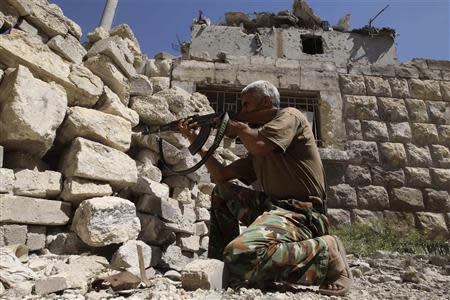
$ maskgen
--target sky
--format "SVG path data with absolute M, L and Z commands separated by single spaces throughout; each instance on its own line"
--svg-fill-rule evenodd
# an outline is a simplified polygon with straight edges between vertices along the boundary
M 331 25 L 335 25 L 341 16 L 351 13 L 350 28 L 359 28 L 367 24 L 370 18 L 374 16 L 389 3 L 389 8 L 385 11 L 373 22 L 373 26 L 380 27 L 391 27 L 395 29 L 398 35 L 396 39 L 398 56 L 401 62 L 409 61 L 413 58 L 425 58 L 450 60 L 450 0 L 308 0 L 310 5 L 321 19 L 329 21 Z M 191 21 L 198 16 L 198 11 L 202 10 L 205 16 L 211 18 L 213 23 L 224 20 L 224 13 L 230 11 L 240 11 L 250 14 L 257 12 L 275 12 L 292 8 L 293 0 L 119 0 L 113 26 L 125 23 L 129 24 L 140 43 L 141 49 L 148 57 L 152 57 L 157 53 L 163 51 L 176 55 L 180 54 L 177 48 L 177 34 L 181 41 L 189 41 Z M 82 41 L 87 40 L 87 33 L 93 31 L 99 24 L 106 0 L 49 0 L 49 2 L 58 4 L 63 10 L 65 15 L 80 25 L 83 31 Z

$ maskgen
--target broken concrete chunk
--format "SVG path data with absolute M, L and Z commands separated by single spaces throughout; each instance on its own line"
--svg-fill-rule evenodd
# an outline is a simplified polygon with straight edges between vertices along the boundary
M 53 276 L 42 279 L 38 279 L 35 284 L 34 289 L 36 294 L 40 295 L 44 295 L 60 291 L 62 291 L 69 288 L 69 284 L 67 280 L 64 276 L 60 276 L 56 275 L 57 276 Z
M 83 178 L 110 182 L 112 186 L 123 187 L 134 185 L 137 181 L 137 170 L 135 161 L 124 153 L 110 147 L 78 137 L 72 143 L 68 151 L 61 161 L 61 169 L 63 174 L 67 177 L 75 176 Z
M 124 105 L 121 101 L 119 97 L 109 88 L 106 85 L 104 88 L 104 92 L 100 98 L 97 104 L 96 109 L 103 112 L 121 117 L 131 123 L 131 127 L 135 127 L 139 122 L 139 117 L 138 113 Z
M 145 165 L 157 165 L 159 159 L 159 155 L 155 151 L 148 149 L 141 149 L 138 153 L 136 157 L 137 160 Z
M 143 164 L 139 162 L 136 162 L 138 171 L 138 176 L 140 177 L 144 177 L 153 181 L 157 182 L 161 182 L 162 178 L 162 173 L 160 169 L 152 164 Z M 139 184 L 139 179 L 138 182 Z
M 154 214 L 154 215 L 158 216 L 164 220 L 171 222 L 178 222 L 181 218 L 181 210 L 177 207 L 178 203 L 176 200 L 168 198 L 163 199 L 153 198 L 148 195 L 143 195 L 139 200 L 137 204 L 137 209 L 142 212 Z
M 42 172 L 30 170 L 22 170 L 15 172 L 14 193 L 16 195 L 26 196 L 40 198 L 55 199 L 59 195 L 61 191 L 62 181 L 62 174 L 58 172 L 52 171 L 46 171 Z
M 182 237 L 180 238 L 179 243 L 180 246 L 183 251 L 187 251 L 194 252 L 199 250 L 200 248 L 200 237 L 195 235 L 194 236 Z
M 59 35 L 52 38 L 47 44 L 50 48 L 67 60 L 77 64 L 81 64 L 84 56 L 88 52 L 84 48 L 76 38 L 69 34 L 65 37 Z
M 98 27 L 92 32 L 88 33 L 88 39 L 91 44 L 93 44 L 100 40 L 105 39 L 109 37 L 109 32 L 102 27 Z
M 25 66 L 19 66 L 11 73 L 4 78 L 0 87 L 0 99 L 2 99 L 2 109 L 0 115 L 0 143 L 7 149 L 12 149 L 21 150 L 35 154 L 41 157 L 49 150 L 53 143 L 56 134 L 56 130 L 62 122 L 66 113 L 67 103 L 67 94 L 53 83 L 49 84 L 33 77 L 30 71 Z
M 153 92 L 156 93 L 157 93 L 163 90 L 169 89 L 170 85 L 170 78 L 168 77 L 151 77 L 150 80 L 151 83 L 153 88 Z
M 159 92 L 154 95 L 156 98 L 156 96 L 161 97 L 165 99 L 169 106 L 169 110 L 174 113 L 177 113 L 183 110 L 189 101 L 191 97 L 191 94 L 190 94 L 184 90 L 178 87 L 173 87 L 173 88 L 165 90 L 163 90 Z
M 9 193 L 13 191 L 15 177 L 14 176 L 14 171 L 11 169 L 4 168 L 0 168 L 0 193 Z
M 133 192 L 143 194 L 147 194 L 149 199 L 153 200 L 154 199 L 165 199 L 169 197 L 169 187 L 165 184 L 160 183 L 156 181 L 154 181 L 146 177 L 139 177 L 137 183 L 133 186 L 132 187 Z
M 122 243 L 127 241 L 136 239 L 141 229 L 139 220 L 136 215 L 136 209 L 133 203 L 128 200 L 111 196 L 104 196 L 90 199 L 83 201 L 77 209 L 73 220 L 72 227 L 79 237 L 87 244 L 94 247 L 98 247 L 118 243 Z
M 82 107 L 72 107 L 68 109 L 66 118 L 60 130 L 59 139 L 62 143 L 67 143 L 78 137 L 83 137 L 90 140 L 99 142 L 103 144 L 124 152 L 130 148 L 131 140 L 131 124 L 126 120 L 122 118 L 96 110 Z
M 139 49 L 140 49 L 138 40 L 136 38 L 133 32 L 128 24 L 121 24 L 111 29 L 109 33 L 112 36 L 118 36 L 124 39 L 128 39 L 134 42 L 138 50 Z
M 79 90 L 68 89 L 69 106 L 74 106 L 78 105 L 80 106 L 91 107 L 95 105 L 103 91 L 103 83 L 100 78 L 95 75 L 87 68 L 82 65 L 77 65 L 73 64 L 71 67 L 71 72 L 68 77 L 69 81 Z
M 179 271 L 180 271 L 188 264 L 191 259 L 188 257 L 182 254 L 181 248 L 175 245 L 170 245 L 163 254 L 160 262 L 159 265 L 163 267 L 173 269 Z
M 124 105 L 128 105 L 129 99 L 129 90 L 130 88 L 128 80 L 117 68 L 109 57 L 102 55 L 97 55 L 90 58 L 84 62 L 84 65 L 96 75 L 101 78 L 104 83 L 113 91 L 118 95 L 121 101 Z
M 184 267 L 182 271 L 182 287 L 187 290 L 206 289 L 224 289 L 227 285 L 228 273 L 223 262 L 219 260 L 213 259 L 208 259 L 204 260 L 195 260 L 191 262 Z
M 111 264 L 113 267 L 126 269 L 126 270 L 135 275 L 140 275 L 139 263 L 139 259 L 137 249 L 137 245 L 141 246 L 142 250 L 144 265 L 144 269 L 152 266 L 156 266 L 159 261 L 161 257 L 162 253 L 160 249 L 156 247 L 151 247 L 141 241 L 131 240 L 124 243 L 115 253 L 112 258 Z
M 66 201 L 71 202 L 77 205 L 82 201 L 86 199 L 95 197 L 108 196 L 113 193 L 111 186 L 109 184 L 97 181 L 89 180 L 76 177 L 69 177 L 64 181 L 64 185 L 63 190 L 60 197 Z
M 66 225 L 71 215 L 71 207 L 70 203 L 51 200 L 31 198 L 22 196 L 0 195 L 0 211 L 2 212 L 0 215 L 0 222 L 31 224 L 42 225 Z
M 208 227 L 204 221 L 196 223 L 192 226 L 194 226 L 194 231 L 195 235 L 199 236 L 203 236 L 208 234 L 209 230 L 208 231 Z

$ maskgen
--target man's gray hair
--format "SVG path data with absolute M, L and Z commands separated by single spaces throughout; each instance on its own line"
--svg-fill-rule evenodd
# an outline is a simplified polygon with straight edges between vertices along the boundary
M 261 103 L 264 96 L 268 96 L 271 100 L 273 107 L 279 108 L 280 106 L 280 97 L 278 89 L 271 83 L 267 81 L 263 80 L 259 80 L 251 83 L 244 88 L 241 93 L 241 97 L 242 96 L 246 94 L 252 93 L 256 95 Z

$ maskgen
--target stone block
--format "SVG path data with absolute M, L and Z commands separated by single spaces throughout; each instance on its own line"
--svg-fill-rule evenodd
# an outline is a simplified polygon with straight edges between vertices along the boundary
M 409 120 L 412 122 L 421 122 L 423 123 L 428 122 L 428 115 L 426 106 L 425 101 L 416 99 L 405 99 L 405 103 L 409 114 Z
M 425 205 L 426 209 L 435 212 L 449 212 L 450 210 L 450 197 L 448 192 L 446 191 L 441 191 L 429 188 L 428 188 L 424 190 L 425 201 Z
M 70 142 L 77 137 L 81 137 L 104 144 L 105 145 L 124 152 L 129 150 L 131 142 L 131 124 L 123 118 L 92 109 L 80 107 L 72 107 L 68 109 L 67 115 L 62 125 L 58 138 L 62 143 L 66 143 Z
M 444 60 L 440 60 L 428 59 L 426 61 L 429 68 L 430 69 L 446 70 L 450 70 L 450 65 L 449 61 Z
M 138 177 L 144 177 L 152 181 L 160 182 L 162 179 L 162 174 L 161 170 L 157 167 L 151 164 L 143 164 L 137 161 L 136 163 L 138 172 Z M 138 182 L 139 184 L 139 180 L 138 178 Z
M 427 103 L 429 118 L 430 122 L 437 124 L 441 124 L 448 125 L 450 124 L 450 102 L 434 101 L 428 101 Z
M 405 122 L 401 123 L 387 123 L 388 131 L 390 140 L 393 142 L 397 142 L 406 143 L 411 142 L 412 136 L 411 128 L 409 123 L 408 122 Z
M 74 216 L 72 224 L 72 228 L 83 241 L 90 246 L 97 247 L 120 243 L 136 239 L 141 229 L 140 222 L 136 214 L 136 210 L 135 206 L 131 201 L 117 197 L 108 196 L 89 199 L 83 201 L 77 209 Z
M 393 167 L 400 167 L 405 165 L 406 163 L 406 152 L 403 144 L 399 143 L 380 143 L 379 148 L 380 155 L 381 159 L 382 162 Z
M 69 34 L 64 37 L 60 35 L 55 36 L 48 41 L 47 45 L 58 54 L 67 60 L 72 62 L 76 64 L 81 64 L 84 56 L 88 52 L 84 48 L 76 38 Z
M 428 238 L 433 239 L 449 239 L 449 231 L 446 225 L 444 215 L 442 214 L 427 212 L 418 212 L 416 214 L 418 222 L 419 227 L 425 234 Z
M 137 74 L 130 79 L 130 95 L 133 96 L 148 96 L 152 95 L 153 91 L 152 83 L 151 82 L 147 76 L 143 75 Z
M 440 145 L 431 145 L 431 153 L 432 157 L 435 162 L 436 165 L 442 168 L 450 168 L 450 151 L 448 147 Z
M 62 173 L 67 177 L 79 177 L 83 178 L 109 182 L 112 186 L 123 187 L 134 185 L 137 181 L 137 170 L 135 161 L 124 153 L 110 147 L 79 137 L 72 142 L 70 148 L 61 161 L 61 165 Z
M 443 100 L 448 101 L 450 101 L 450 82 L 440 82 L 443 99 Z M 450 72 L 445 73 L 447 74 L 448 78 L 445 80 L 449 81 L 450 79 Z
M 147 194 L 140 197 L 137 206 L 138 211 L 146 213 L 150 213 L 154 215 L 158 216 L 162 219 L 167 221 L 176 223 L 182 218 L 182 214 L 177 201 L 173 199 L 169 198 L 156 198 Z
M 169 106 L 166 100 L 162 97 L 154 95 L 155 96 L 136 96 L 131 98 L 131 108 L 137 112 L 140 118 L 140 120 L 150 125 L 161 125 L 169 123 L 176 120 L 176 118 L 169 110 Z
M 130 50 L 129 50 L 127 42 L 119 36 L 111 36 L 111 37 L 100 40 L 95 43 L 89 50 L 86 55 L 86 56 L 90 58 L 100 54 L 104 55 L 110 58 L 114 63 L 127 78 L 130 78 L 136 75 L 136 71 L 133 65 L 134 61 L 134 57 Z
M 361 141 L 350 141 L 346 143 L 346 149 L 349 153 L 352 161 L 359 163 L 379 163 L 379 155 L 378 150 L 377 143 L 373 142 Z
M 450 81 L 450 71 L 446 71 L 442 70 L 441 73 L 442 71 L 442 79 L 446 81 Z M 446 100 L 450 99 L 450 92 L 449 93 L 448 91 L 446 96 L 444 90 L 443 93 L 443 99 Z M 447 96 L 448 94 L 449 96 Z
M 113 63 L 109 57 L 102 55 L 97 55 L 90 58 L 84 62 L 85 66 L 102 80 L 112 91 L 118 95 L 120 99 L 123 104 L 128 105 L 129 99 L 129 93 L 130 87 L 128 79 L 123 75 Z
M 398 98 L 409 98 L 410 96 L 409 88 L 407 80 L 398 78 L 389 78 L 388 80 L 391 88 L 392 94 L 393 97 Z
M 62 174 L 58 172 L 52 171 L 46 171 L 42 172 L 24 169 L 16 172 L 15 171 L 14 194 L 16 195 L 33 197 L 40 198 L 54 199 L 60 194 L 62 187 Z
M 150 79 L 149 77 L 152 86 L 153 88 L 153 92 L 156 93 L 160 91 L 165 90 L 170 88 L 170 77 L 151 77 Z
M 342 92 L 343 94 L 356 95 L 366 95 L 366 88 L 363 76 L 351 75 L 340 75 L 339 80 L 340 78 L 340 83 Z
M 316 70 L 309 70 L 301 66 L 300 71 L 300 90 L 316 90 L 334 92 L 340 92 L 339 82 L 338 74 L 334 71 L 324 71 L 323 69 L 315 71 Z M 238 78 L 239 80 L 239 73 Z
M 181 248 L 175 245 L 170 245 L 163 254 L 159 266 L 172 269 L 174 270 L 181 271 L 191 260 L 190 258 L 182 254 Z
M 155 62 L 156 66 L 158 70 L 158 75 L 161 76 L 170 77 L 171 75 L 172 66 L 173 64 L 172 59 L 156 59 Z
M 110 35 L 113 36 L 118 36 L 126 40 L 127 39 L 131 41 L 136 45 L 137 49 L 141 48 L 140 47 L 138 41 L 135 36 L 133 32 L 128 24 L 120 24 L 110 30 Z M 174 57 L 169 54 L 162 52 L 163 56 L 162 54 L 161 60 L 163 58 L 172 58 Z
M 450 147 L 450 125 L 438 125 L 437 130 L 439 135 L 439 139 L 440 143 L 446 145 Z
M 140 220 L 142 229 L 139 235 L 139 238 L 150 245 L 161 246 L 168 245 L 174 242 L 176 238 L 174 233 L 162 220 L 155 216 L 147 214 L 137 213 Z
M 150 149 L 151 150 L 159 154 L 158 139 L 157 135 L 153 134 L 148 135 L 140 133 L 132 133 L 132 145 Z M 163 139 L 163 147 L 164 155 L 166 162 L 170 165 L 174 165 L 180 162 L 185 154 L 185 153 L 180 150 L 168 142 Z
M 111 260 L 111 266 L 124 269 L 134 274 L 135 275 L 140 276 L 139 257 L 138 258 L 137 245 L 141 246 L 142 250 L 144 267 L 146 269 L 157 265 L 162 254 L 160 249 L 156 247 L 149 246 L 143 242 L 134 240 L 129 240 L 122 245 L 114 254 Z
M 154 199 L 159 200 L 163 199 L 167 199 L 169 196 L 169 188 L 166 184 L 157 182 L 145 177 L 139 177 L 137 182 L 136 185 L 132 186 L 133 193 L 134 192 L 140 194 L 145 194 L 147 195 L 146 199 L 150 201 Z
M 428 80 L 410 79 L 409 82 L 411 93 L 411 95 L 413 98 L 429 100 L 442 100 L 442 96 L 440 88 L 439 81 L 432 80 Z
M 327 176 L 327 181 L 328 185 L 337 185 L 343 183 L 344 183 L 345 179 L 344 174 L 345 176 L 345 166 L 344 164 L 336 163 L 330 163 L 324 160 L 322 160 L 324 163 L 324 167 L 325 173 Z
M 3 246 L 19 244 L 25 245 L 26 244 L 27 236 L 27 225 L 7 224 L 3 224 L 5 225 L 0 225 L 0 244 Z
M 357 223 L 364 224 L 372 228 L 377 231 L 379 230 L 379 224 L 381 221 L 383 217 L 383 212 L 364 210 L 358 209 L 354 209 L 351 211 L 351 215 L 352 223 Z
M 365 76 L 366 87 L 367 89 L 367 94 L 370 96 L 392 97 L 392 94 L 390 86 L 389 81 L 380 77 L 370 76 Z
M 357 207 L 357 197 L 355 189 L 349 185 L 345 184 L 339 184 L 341 185 L 333 186 L 329 187 L 328 192 L 328 206 L 335 208 L 348 208 Z
M 207 252 L 209 244 L 209 236 L 205 236 L 201 238 L 200 247 L 200 249 L 205 250 L 206 255 L 207 253 Z
M 185 187 L 175 187 L 173 191 L 173 196 L 171 197 L 181 203 L 186 204 L 192 203 L 192 201 L 191 192 L 189 188 Z
M 432 124 L 420 123 L 412 123 L 411 126 L 413 138 L 416 144 L 422 145 L 426 145 L 438 143 L 439 138 L 437 130 L 436 125 Z
M 421 147 L 409 143 L 405 145 L 405 146 L 407 154 L 408 163 L 410 166 L 423 167 L 427 167 L 432 165 L 432 160 L 430 152 L 428 147 L 427 146 Z
M 450 191 L 450 169 L 449 169 L 430 168 L 430 172 L 432 179 L 433 187 L 441 188 L 441 189 L 445 190 Z
M 15 178 L 13 169 L 0 168 L 0 193 L 10 193 L 13 191 Z
M 26 245 L 30 251 L 35 251 L 40 250 L 45 248 L 46 244 L 46 227 L 44 226 L 28 226 L 28 230 L 27 237 Z
M 104 85 L 102 80 L 87 68 L 85 66 L 72 64 L 71 67 L 71 72 L 68 77 L 70 81 L 78 90 L 70 89 L 66 88 L 68 94 L 69 106 L 78 106 L 93 107 L 97 102 L 103 91 Z
M 431 178 L 430 173 L 428 168 L 420 168 L 406 167 L 405 170 L 404 168 L 405 172 L 406 182 L 407 186 L 412 187 L 418 188 L 423 187 L 429 187 L 431 184 Z
M 402 65 L 398 66 L 394 66 L 396 77 L 407 78 L 419 78 L 419 71 L 414 67 L 410 67 Z
M 203 193 L 204 192 L 199 192 L 196 200 L 195 205 L 198 207 L 205 207 L 203 208 L 210 209 L 211 207 L 211 195 Z
M 397 231 L 407 234 L 411 231 L 412 230 L 410 229 L 415 227 L 415 221 L 414 214 L 412 213 L 401 212 L 393 211 L 389 211 L 385 210 L 383 213 L 385 219 L 389 221 L 391 224 L 395 224 L 395 227 Z
M 197 217 L 197 220 L 195 221 L 210 221 L 210 215 L 209 210 L 203 207 L 196 207 L 195 209 Z
M 67 224 L 71 215 L 71 207 L 70 203 L 51 200 L 39 199 L 20 196 L 4 195 L 0 195 L 0 211 L 2 212 L 0 215 L 0 222 L 29 224 L 42 225 L 63 225 Z
M 381 210 L 389 208 L 389 197 L 387 192 L 385 188 L 381 186 L 365 186 L 363 187 L 358 187 L 357 189 L 358 203 L 358 207 L 371 210 Z
M 136 156 L 136 160 L 144 164 L 145 165 L 157 165 L 158 161 L 159 161 L 159 157 L 158 153 L 152 150 L 148 149 L 140 149 Z
M 39 157 L 26 152 L 20 151 L 9 151 L 5 153 L 5 168 L 12 169 L 31 169 L 40 171 L 44 171 L 50 169 L 49 165 L 40 158 Z
M 130 122 L 132 128 L 139 124 L 139 116 L 137 112 L 129 108 L 121 102 L 120 98 L 109 88 L 106 85 L 104 88 L 104 92 L 100 98 L 96 106 L 96 109 L 102 112 L 120 117 Z
M 439 70 L 421 69 L 419 69 L 420 72 L 419 77 L 420 79 L 425 80 L 434 80 L 438 81 L 442 80 L 442 78 L 441 71 Z
M 331 208 L 327 210 L 327 216 L 330 223 L 330 225 L 334 227 L 351 223 L 351 218 L 350 211 L 342 209 L 335 209 Z
M 391 190 L 391 196 L 390 200 L 391 208 L 395 210 L 406 211 L 416 211 L 420 210 L 424 208 L 423 196 L 421 191 L 416 189 L 403 187 L 401 188 L 395 188 Z
M 378 102 L 378 106 L 380 111 L 380 117 L 384 120 L 393 122 L 397 122 L 408 121 L 408 113 L 403 99 L 393 98 L 388 98 L 380 97 Z
M 66 277 L 58 275 L 54 276 L 48 277 L 41 279 L 36 280 L 34 287 L 34 292 L 38 295 L 45 295 L 65 290 L 71 287 Z
M 193 236 L 189 236 L 181 237 L 180 236 L 178 244 L 183 251 L 194 252 L 199 250 L 200 248 L 200 236 L 194 235 Z
M 346 127 L 347 137 L 350 139 L 354 140 L 358 140 L 363 138 L 362 135 L 361 121 L 360 120 L 356 120 L 348 119 L 350 120 L 346 120 Z
M 386 123 L 377 121 L 367 121 L 363 120 L 365 121 L 361 121 L 361 124 L 363 136 L 364 140 L 375 141 L 388 141 L 389 138 Z
M 227 285 L 228 275 L 227 270 L 223 262 L 219 260 L 213 259 L 208 259 L 204 260 L 195 260 L 191 262 L 184 267 L 182 271 L 182 275 L 181 279 L 182 283 L 182 287 L 187 290 L 205 289 L 208 290 L 218 290 L 225 289 Z
M 214 65 L 215 69 L 215 75 L 214 80 L 216 84 L 235 84 L 237 79 L 237 75 L 239 66 L 237 65 L 231 65 L 227 63 L 217 63 L 217 61 Z M 297 85 L 299 85 L 299 67 L 297 70 Z
M 371 167 L 372 177 L 372 181 L 374 185 L 396 187 L 400 187 L 405 185 L 405 177 L 403 169 L 393 169 L 387 168 L 387 169 L 377 166 Z
M 194 203 L 190 203 L 188 204 L 181 204 L 183 219 L 191 224 L 195 222 L 197 218 L 195 209 L 194 208 Z
M 59 228 L 53 230 L 52 231 L 50 227 L 47 232 L 46 247 L 54 254 L 81 254 L 81 253 L 93 250 L 87 245 L 79 238 L 75 232 L 61 232 L 61 229 Z
M 0 87 L 0 99 L 2 99 L 2 109 L 0 113 L 0 143 L 7 149 L 22 150 L 36 155 L 41 157 L 49 150 L 53 143 L 56 135 L 56 130 L 63 121 L 66 112 L 67 104 L 67 94 L 54 83 L 47 83 L 33 77 L 29 69 L 23 66 L 19 66 L 4 78 Z
M 350 165 L 346 168 L 345 175 L 345 182 L 352 186 L 369 185 L 370 185 L 372 181 L 371 179 L 371 175 L 369 167 L 365 166 Z
M 376 97 L 372 96 L 344 96 L 345 110 L 345 114 L 347 118 L 358 119 L 378 120 L 379 118 L 377 101 Z
M 102 27 L 97 27 L 93 32 L 89 32 L 88 35 L 88 41 L 92 44 L 102 39 L 105 39 L 109 37 L 109 32 L 105 29 Z
M 191 81 L 199 83 L 210 83 L 214 82 L 214 63 L 210 62 L 203 62 L 191 60 L 183 60 L 179 63 L 175 65 L 173 69 L 172 74 L 174 80 L 183 81 Z
M 70 177 L 65 179 L 63 186 L 63 190 L 61 194 L 61 198 L 68 202 L 72 202 L 76 206 L 80 204 L 83 200 L 96 197 L 109 196 L 113 193 L 111 186 L 109 184 L 97 181 L 83 179 L 83 178 L 74 177 Z
M 200 221 L 202 222 L 198 222 L 194 224 L 193 223 L 194 230 L 194 234 L 198 236 L 203 236 L 208 234 L 209 232 L 208 227 L 204 221 Z

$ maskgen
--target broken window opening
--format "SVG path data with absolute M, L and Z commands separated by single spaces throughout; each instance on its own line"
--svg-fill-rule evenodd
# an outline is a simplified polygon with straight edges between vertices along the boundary
M 321 36 L 309 35 L 301 35 L 302 45 L 302 51 L 305 53 L 313 55 L 318 54 L 322 54 L 324 53 L 323 46 L 323 41 Z
M 306 91 L 293 91 L 280 89 L 280 108 L 290 107 L 294 107 L 300 110 L 308 120 L 311 126 L 317 145 L 321 147 L 319 108 L 319 93 Z M 197 92 L 204 94 L 208 99 L 212 108 L 217 112 L 231 111 L 236 112 L 240 110 L 240 93 L 243 88 L 234 88 L 214 86 L 197 86 Z

